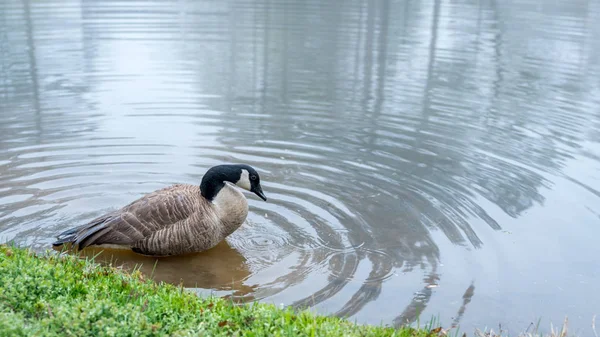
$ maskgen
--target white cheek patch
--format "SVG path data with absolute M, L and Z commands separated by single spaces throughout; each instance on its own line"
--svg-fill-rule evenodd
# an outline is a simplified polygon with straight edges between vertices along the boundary
M 251 187 L 250 179 L 249 178 L 249 173 L 247 170 L 243 169 L 242 168 L 242 173 L 239 180 L 236 184 L 238 186 L 249 191 L 250 191 Z

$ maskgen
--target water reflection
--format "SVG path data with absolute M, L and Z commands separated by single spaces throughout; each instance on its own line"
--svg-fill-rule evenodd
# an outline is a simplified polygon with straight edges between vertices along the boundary
M 250 274 L 250 269 L 244 257 L 235 249 L 230 246 L 225 240 L 211 249 L 200 253 L 164 258 L 154 258 L 141 255 L 128 251 L 103 248 L 86 248 L 77 254 L 83 258 L 92 258 L 99 263 L 125 269 L 130 272 L 137 270 L 158 282 L 164 282 L 191 288 L 197 288 L 221 290 L 235 290 L 235 296 L 242 296 L 253 292 L 254 286 L 245 285 L 244 282 Z
M 531 312 L 560 321 L 565 313 L 551 308 L 565 308 L 582 320 L 594 310 L 588 303 L 569 307 L 570 299 L 595 293 L 599 270 L 584 263 L 600 252 L 591 238 L 597 237 L 600 156 L 599 139 L 600 6 L 594 1 L 539 3 L 527 0 L 463 2 L 437 0 L 430 2 L 374 0 L 289 2 L 285 1 L 180 1 L 176 4 L 158 1 L 139 6 L 121 2 L 10 0 L 0 6 L 0 238 L 45 249 L 57 232 L 121 206 L 148 192 L 174 182 L 198 184 L 205 169 L 220 162 L 245 162 L 261 169 L 270 203 L 251 202 L 248 222 L 215 252 L 160 261 L 155 272 L 158 279 L 201 289 L 236 290 L 241 300 L 262 300 L 300 307 L 311 307 L 364 322 L 402 324 L 414 322 L 419 315 L 440 315 L 447 324 L 496 325 L 498 319 L 515 327 Z M 154 261 L 134 255 L 108 252 L 129 267 L 141 262 L 146 273 Z M 544 260 L 566 272 L 540 279 Z M 557 237 L 578 250 L 566 252 L 549 244 Z M 500 310 L 514 300 L 524 309 Z M 572 275 L 583 275 L 574 289 Z M 518 284 L 503 277 L 517 275 Z
M 454 318 L 452 323 L 452 327 L 458 327 L 461 320 L 466 310 L 467 306 L 471 301 L 474 295 L 475 291 L 475 287 L 473 283 L 471 283 L 469 287 L 465 290 L 465 292 L 462 297 L 462 304 L 459 309 L 456 316 Z

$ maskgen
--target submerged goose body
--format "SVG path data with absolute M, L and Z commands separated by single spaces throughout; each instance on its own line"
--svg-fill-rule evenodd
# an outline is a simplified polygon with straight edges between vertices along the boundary
M 70 244 L 79 250 L 89 246 L 117 246 L 130 249 L 137 253 L 156 256 L 176 255 L 197 252 L 212 248 L 242 225 L 248 215 L 248 204 L 246 198 L 235 186 L 251 191 L 266 201 L 257 171 L 247 165 L 218 165 L 207 171 L 200 186 L 183 184 L 178 184 L 155 191 L 136 200 L 120 209 L 101 216 L 84 225 L 68 230 L 58 235 L 58 240 L 52 245 L 57 246 Z

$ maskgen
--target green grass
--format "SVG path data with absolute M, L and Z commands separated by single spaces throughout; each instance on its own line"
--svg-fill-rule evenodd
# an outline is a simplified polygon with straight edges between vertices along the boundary
M 0 336 L 336 336 L 387 336 L 410 337 L 467 336 L 455 330 L 445 331 L 432 321 L 420 329 L 405 327 L 397 329 L 387 327 L 358 325 L 342 319 L 315 315 L 307 311 L 297 312 L 267 304 L 236 305 L 232 302 L 214 297 L 202 298 L 179 287 L 167 284 L 158 284 L 145 278 L 138 270 L 130 274 L 112 267 L 99 265 L 89 260 L 83 260 L 71 255 L 60 255 L 54 254 L 40 255 L 25 249 L 0 245 Z M 560 329 L 551 331 L 549 336 L 566 337 L 566 324 Z M 499 337 L 503 334 L 476 331 L 474 336 L 489 337 Z M 538 333 L 525 333 L 518 336 L 539 337 Z
M 237 305 L 218 298 L 201 298 L 181 288 L 144 279 L 140 272 L 129 274 L 111 267 L 103 266 L 71 256 L 60 256 L 53 254 L 42 256 L 28 250 L 12 247 L 0 246 L 0 336 L 211 336 L 378 336 L 427 337 L 438 336 L 437 332 L 431 332 L 432 326 L 419 330 L 408 327 L 399 329 L 357 325 L 338 318 L 318 316 L 307 312 L 295 312 L 289 309 L 283 310 L 268 304 Z

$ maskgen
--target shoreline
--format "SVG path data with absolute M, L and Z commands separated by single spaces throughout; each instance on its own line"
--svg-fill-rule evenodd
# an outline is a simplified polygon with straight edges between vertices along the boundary
M 456 329 L 445 330 L 433 320 L 418 328 L 408 326 L 396 328 L 382 326 L 360 325 L 338 317 L 317 315 L 308 311 L 295 311 L 289 308 L 283 309 L 267 303 L 238 304 L 215 297 L 201 297 L 181 287 L 147 279 L 139 270 L 131 273 L 109 266 L 103 266 L 89 259 L 81 259 L 72 255 L 39 254 L 28 249 L 2 245 L 0 249 L 0 336 L 81 336 L 85 335 L 104 336 L 193 336 L 201 335 L 224 336 L 390 336 L 412 337 L 469 336 L 463 332 Z M 560 331 L 546 335 L 526 334 L 522 336 L 568 336 Z M 501 335 L 481 332 L 473 335 L 496 337 Z

